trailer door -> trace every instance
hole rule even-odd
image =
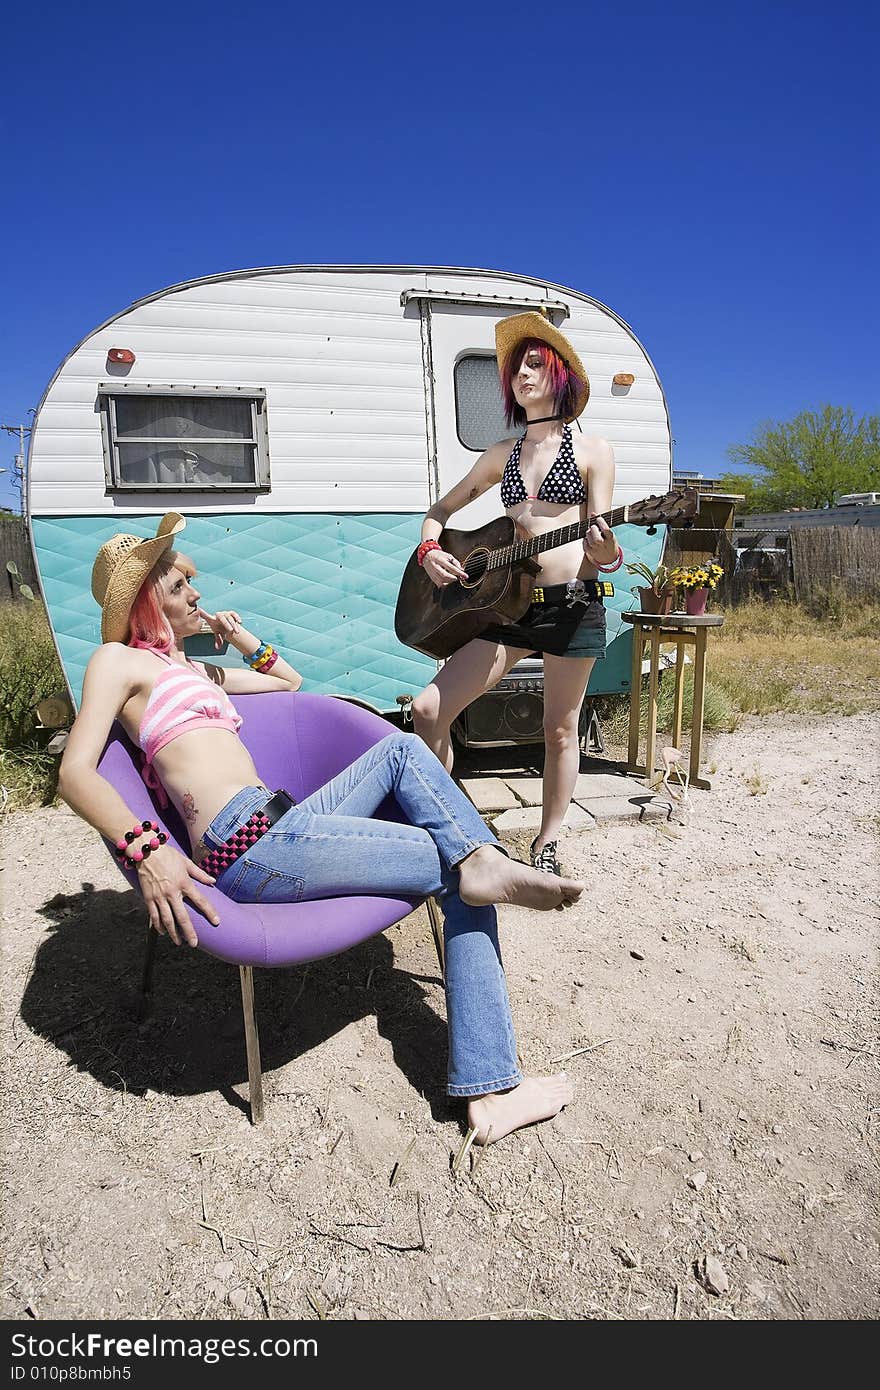
[[[527,310],[544,309],[558,326],[569,314],[568,306],[560,301],[543,299],[502,300],[493,296],[439,291],[409,291],[403,296],[404,302],[417,300],[421,316],[428,427],[429,485],[432,502],[447,492],[463,478],[488,446],[515,433],[505,422],[495,356],[495,324],[501,319]],[[499,491],[494,488],[456,514],[454,524],[457,529],[474,529],[502,513]]]

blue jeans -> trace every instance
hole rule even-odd
[[[379,742],[328,783],[287,812],[216,880],[217,888],[234,901],[279,903],[366,894],[439,898],[444,913],[445,977],[449,1039],[448,1094],[456,1096],[476,1096],[511,1088],[522,1081],[500,952],[495,907],[470,907],[460,900],[456,865],[479,845],[498,843],[477,812],[422,740],[412,734],[394,733]],[[208,849],[216,849],[269,798],[264,787],[245,787],[215,816],[203,837]],[[370,819],[388,795],[393,795],[408,823]]]

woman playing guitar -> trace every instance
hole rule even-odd
[[[520,622],[489,627],[451,656],[413,703],[415,729],[451,771],[450,724],[472,701],[492,689],[525,654],[541,653],[544,665],[544,727],[545,749],[542,824],[530,850],[533,866],[558,875],[557,835],[571,799],[579,769],[579,713],[593,664],[605,654],[605,614],[596,572],[618,569],[623,554],[605,521],[598,515],[584,538],[543,553],[533,603]],[[446,586],[468,576],[457,559],[439,546],[437,539],[453,514],[500,482],[502,504],[524,537],[534,537],[610,509],[614,477],[613,452],[607,441],[572,432],[570,425],[583,411],[589,398],[589,380],[579,356],[563,334],[539,313],[531,312],[500,321],[496,327],[497,358],[508,423],[526,428],[522,438],[500,441],[482,454],[465,478],[429,509],[423,524],[419,560],[435,585]]]

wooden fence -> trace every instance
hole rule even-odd
[[[809,605],[821,604],[833,590],[855,598],[880,598],[880,527],[849,526],[792,527],[788,533],[776,533],[777,546],[760,545],[761,536],[753,535],[751,549],[745,536],[733,531],[670,530],[664,561],[669,565],[693,563],[706,555],[698,549],[705,536],[725,572],[713,599],[713,605],[723,609],[758,596],[766,598],[793,592],[797,600]]]
[[[18,598],[18,583],[26,583],[36,591],[36,572],[24,518],[13,514],[0,513],[0,598]],[[9,574],[6,568],[7,561],[14,561],[20,573],[20,580]]]
[[[880,529],[849,527],[792,528],[789,539],[795,595],[799,602],[811,603],[835,588],[854,598],[880,597]]]

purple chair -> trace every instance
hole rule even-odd
[[[252,1122],[263,1120],[261,1062],[253,996],[253,966],[293,966],[337,954],[394,925],[420,904],[415,899],[355,896],[281,905],[238,904],[200,883],[199,890],[216,903],[221,920],[216,928],[188,903],[201,950],[240,967]],[[250,752],[262,781],[271,789],[285,788],[299,802],[391,732],[391,726],[376,714],[341,698],[279,692],[235,697],[234,703],[243,720],[240,736]],[[161,810],[139,774],[139,754],[119,724],[115,724],[98,764],[98,771],[118,790],[138,819],[158,819],[177,848],[189,854],[188,836],[172,805]],[[157,934],[150,929],[143,981],[143,994],[149,992]],[[436,903],[427,901],[433,935],[442,967],[442,929]],[[379,808],[377,819],[402,820],[398,805],[391,797]],[[121,870],[134,889],[139,888],[136,873]]]

